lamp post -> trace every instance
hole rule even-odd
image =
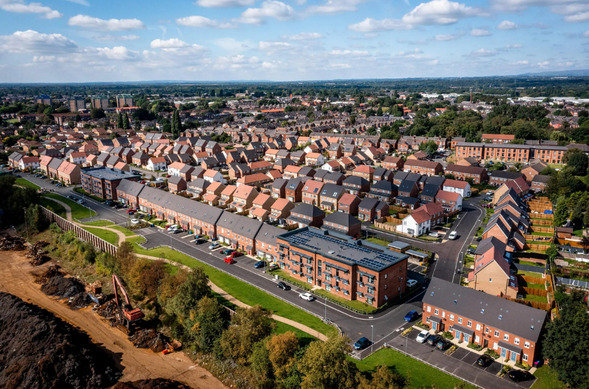
[[[327,322],[327,314],[326,303],[327,299],[328,298],[324,297],[324,311],[325,309],[324,318],[325,322]]]
[[[374,328],[372,324],[371,325],[371,353],[373,353],[374,339]]]

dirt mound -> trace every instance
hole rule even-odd
[[[145,329],[137,332],[128,338],[131,340],[135,347],[140,348],[148,348],[155,352],[160,352],[167,348],[167,346],[169,343],[169,338],[157,331],[153,329]]]
[[[107,388],[116,383],[121,374],[119,361],[115,360],[115,355],[92,343],[88,335],[37,306],[26,303],[11,294],[0,292],[0,351],[0,388]]]
[[[49,267],[46,271],[37,277],[40,283],[42,283],[41,290],[48,295],[55,296],[68,299],[68,305],[74,309],[82,308],[90,304],[92,301],[85,289],[84,284],[78,279],[70,277],[65,277],[58,266],[54,265]]]
[[[190,387],[182,383],[175,381],[158,378],[159,379],[143,380],[128,382],[120,382],[115,385],[112,389],[190,389]]]
[[[19,251],[24,249],[25,242],[22,238],[5,234],[0,237],[0,250],[6,251],[8,250],[15,251]]]
[[[44,241],[39,241],[33,245],[29,246],[26,256],[31,259],[30,263],[34,266],[39,266],[49,261],[51,258],[47,256],[48,252],[42,249],[50,244]]]

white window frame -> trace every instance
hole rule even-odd
[[[504,334],[503,338],[505,341],[509,341],[509,335],[508,334]]]

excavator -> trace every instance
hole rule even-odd
[[[124,325],[125,332],[129,334],[134,333],[134,323],[142,319],[144,315],[140,308],[132,308],[127,292],[122,283],[116,274],[113,274],[112,278],[116,304],[118,308],[118,312],[117,316],[118,321]],[[119,294],[118,292],[119,288],[124,301],[119,301]]]

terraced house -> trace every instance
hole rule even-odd
[[[277,241],[279,253],[278,264],[292,276],[310,284],[320,287],[338,297],[348,300],[356,300],[377,307],[398,296],[405,291],[407,272],[407,255],[384,249],[380,246],[361,240],[356,240],[349,236],[330,231],[307,227],[299,229],[277,236]]]
[[[546,312],[453,283],[433,277],[431,282],[423,298],[423,311],[422,322],[437,332],[449,331],[458,340],[490,348],[499,353],[502,358],[530,365],[540,357],[538,344],[543,326],[546,320]]]

